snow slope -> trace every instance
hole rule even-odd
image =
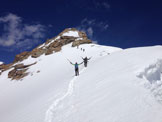
[[[162,46],[134,48],[123,50],[117,48],[92,44],[86,44],[79,46],[79,49],[75,48],[71,48],[71,44],[70,44],[63,47],[62,51],[48,56],[43,55],[36,59],[30,57],[22,62],[25,64],[30,64],[37,61],[37,64],[31,66],[29,70],[30,74],[21,81],[12,81],[7,78],[7,71],[0,76],[0,122],[78,122],[150,122],[161,122],[162,108],[161,94],[162,88],[162,62],[160,58],[162,58]],[[80,65],[80,76],[76,77],[74,75],[74,67],[67,61],[69,60],[73,62],[82,62],[81,56],[83,57],[87,56],[92,58],[89,63],[87,69]],[[85,49],[84,53],[81,49]]]

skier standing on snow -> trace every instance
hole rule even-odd
[[[74,64],[73,63],[69,61],[70,63],[71,64],[75,66],[75,76],[79,76],[79,65],[81,65],[83,62],[79,64],[77,62]]]
[[[84,64],[85,67],[87,67],[88,60],[92,59],[90,58],[92,57],[88,58],[86,57],[84,58],[82,57]]]

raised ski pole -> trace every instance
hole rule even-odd
[[[72,63],[68,58],[67,60],[72,64]]]

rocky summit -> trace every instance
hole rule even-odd
[[[53,38],[46,40],[46,42],[33,49],[32,51],[28,52],[26,51],[19,54],[15,56],[13,63],[9,64],[4,64],[0,65],[0,74],[4,73],[2,72],[11,69],[11,70],[8,74],[8,78],[15,79],[13,80],[18,80],[24,77],[28,74],[27,71],[27,67],[28,67],[34,64],[31,64],[27,66],[26,67],[23,63],[22,65],[21,62],[31,56],[32,58],[36,58],[44,54],[47,55],[49,55],[53,53],[57,53],[57,52],[61,51],[61,50],[63,46],[71,43],[71,47],[77,47],[82,44],[88,44],[93,42],[89,39],[88,38],[85,32],[80,31],[74,28],[68,28],[63,31],[57,36]],[[17,66],[21,66],[21,68],[17,68]]]
[[[85,32],[78,31],[77,29],[73,28],[69,28],[67,29],[66,29],[57,36],[53,38],[46,40],[46,42],[40,45],[34,49],[30,52],[23,52],[15,56],[15,60],[13,61],[16,62],[21,61],[29,57],[30,56],[34,58],[36,58],[43,54],[48,55],[49,55],[55,52],[59,52],[61,50],[62,46],[63,46],[67,44],[72,43],[72,47],[78,46],[82,44],[86,44],[91,43],[93,42],[89,39],[88,38]]]

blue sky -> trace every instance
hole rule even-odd
[[[73,27],[86,31],[90,39],[95,41],[100,44],[125,48],[144,46],[162,45],[162,1],[160,0],[47,0],[43,1],[31,0],[1,0],[0,9],[0,61],[7,63],[9,63],[13,61],[15,55],[23,51],[30,51],[39,44],[43,43],[47,39],[55,36],[59,33],[66,28]]]

